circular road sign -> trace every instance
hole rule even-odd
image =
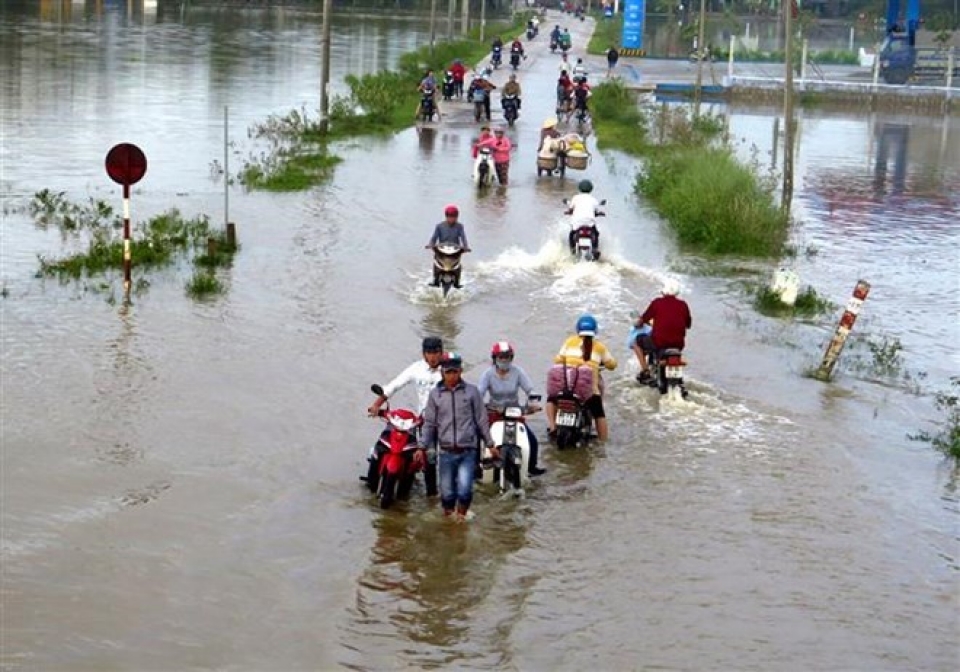
[[[105,164],[108,176],[117,183],[126,186],[134,184],[141,180],[147,170],[147,160],[141,149],[132,143],[120,143],[110,149],[106,157]]]

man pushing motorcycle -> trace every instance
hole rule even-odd
[[[429,336],[422,339],[422,358],[409,365],[383,388],[383,394],[379,395],[367,410],[371,417],[377,416],[383,404],[397,392],[412,382],[415,386],[418,400],[417,407],[417,415],[423,415],[431,390],[441,380],[440,363],[443,351],[443,343],[439,337]],[[426,454],[425,483],[428,496],[435,496],[437,492],[437,459],[435,447],[429,445]]]

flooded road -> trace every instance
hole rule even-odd
[[[103,172],[103,156],[118,141],[136,142],[151,161],[146,178],[133,190],[132,217],[139,222],[172,207],[222,220],[223,194],[210,166],[223,157],[223,106],[230,107],[234,168],[255,149],[244,130],[272,114],[317,106],[319,20],[307,13],[192,13],[184,20],[131,21],[117,8],[64,22],[8,11],[0,24],[2,251],[2,653],[3,669],[637,669],[954,669],[958,661],[958,505],[950,475],[932,449],[905,437],[935,419],[930,395],[958,371],[957,279],[960,127],[931,118],[878,119],[807,113],[801,124],[796,234],[800,276],[841,307],[861,276],[874,284],[838,378],[827,386],[802,376],[818,362],[838,314],[809,322],[785,322],[755,314],[737,276],[703,273],[711,262],[677,251],[667,228],[632,191],[637,162],[617,153],[596,153],[587,172],[608,204],[602,227],[606,264],[574,265],[563,254],[561,200],[573,192],[574,179],[536,178],[534,160],[540,121],[551,113],[556,60],[537,42],[519,74],[525,91],[509,188],[478,195],[470,188],[470,142],[477,129],[458,112],[436,130],[346,141],[335,150],[344,160],[328,185],[300,194],[230,193],[230,212],[242,244],[221,299],[196,303],[184,296],[185,267],[150,275],[149,289],[125,308],[91,282],[65,285],[36,278],[37,255],[56,256],[76,243],[35,227],[23,208],[41,188],[120,203],[120,193]],[[621,367],[607,378],[612,441],[583,452],[543,451],[547,473],[520,502],[479,493],[470,525],[447,525],[422,496],[388,514],[377,510],[356,482],[378,424],[365,417],[370,382],[385,381],[417,357],[421,336],[436,333],[466,357],[466,379],[477,381],[494,340],[511,339],[522,365],[538,383],[579,313],[592,310]],[[630,309],[648,303],[667,272],[679,276],[695,317],[688,345],[691,403],[669,406],[632,382],[636,368],[624,346]],[[392,62],[425,35],[422,24],[385,22],[339,24],[334,77]],[[466,257],[463,300],[439,303],[425,287],[431,261],[423,247],[447,202],[459,204],[474,252]],[[730,127],[767,162],[773,116],[762,110],[733,112]],[[912,379],[875,375],[867,343],[899,338]],[[576,51],[589,24],[572,25]]]

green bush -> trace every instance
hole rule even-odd
[[[642,152],[646,144],[646,118],[638,106],[633,93],[619,81],[614,80],[594,87],[590,100],[591,114],[594,130],[597,135],[598,148],[615,148],[628,153],[638,154]]]
[[[790,219],[775,204],[770,189],[758,179],[750,168],[738,162],[728,148],[680,147],[660,150],[651,155],[644,170],[637,178],[637,187],[654,205],[675,230],[681,244],[709,254],[739,254],[749,256],[778,256],[782,253]]]

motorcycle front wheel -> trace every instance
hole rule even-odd
[[[380,490],[380,498],[379,500],[381,509],[387,509],[392,505],[396,498],[397,492],[397,476],[389,474],[384,474],[381,479]]]

